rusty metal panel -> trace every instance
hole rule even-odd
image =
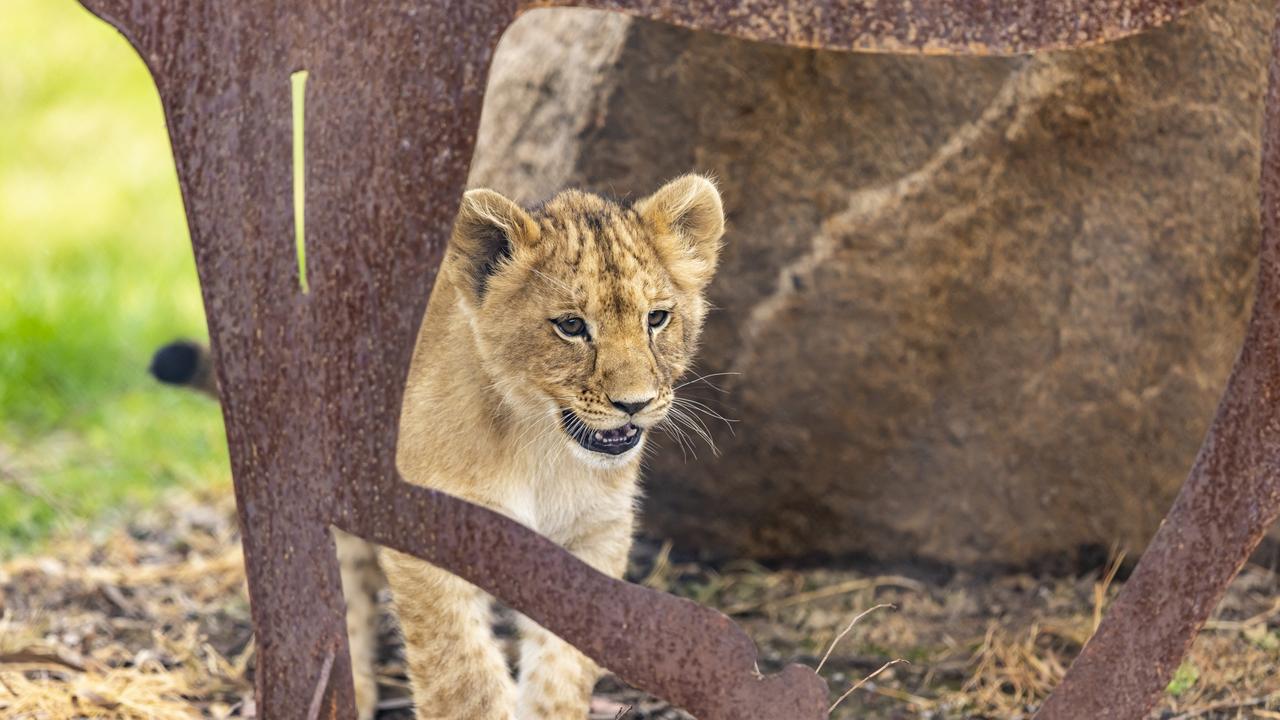
[[[875,0],[812,0],[808,2],[784,2],[773,0],[695,0],[687,3],[658,0],[533,0],[527,5],[578,5],[625,12],[694,29],[712,31],[750,39],[804,47],[909,54],[1005,55],[1076,47],[1119,39],[1161,25],[1202,4],[1203,0],[914,0],[910,2]]]
[[[751,641],[723,615],[679,599],[601,576],[544,538],[492,512],[401,481],[393,468],[399,409],[414,338],[466,177],[489,63],[498,37],[520,10],[551,3],[492,0],[314,0],[165,2],[161,0],[81,0],[123,32],[140,52],[159,86],[178,167],[220,379],[257,634],[259,710],[264,717],[351,717],[353,708],[341,593],[329,524],[441,565],[484,588],[573,643],[632,683],[710,720],[749,717],[801,720],[825,716],[826,687],[811,669],[795,666],[774,677],[758,677]],[[1046,717],[1142,717],[1246,555],[1280,509],[1276,475],[1280,333],[1276,288],[1277,95],[1274,78],[1268,106],[1261,288],[1251,332],[1212,431],[1183,493],[1116,606],[1042,715]],[[835,49],[994,54],[1068,47],[1114,39],[1165,22],[1198,4],[1189,0],[920,0],[914,4],[833,0],[798,3],[779,0],[595,0],[584,4],[753,39]],[[291,208],[289,74],[307,69],[308,294],[298,291]]]

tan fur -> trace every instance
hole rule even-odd
[[[378,591],[387,584],[378,563],[377,547],[362,539],[335,529],[335,540],[345,599],[347,604],[346,617],[356,702],[360,720],[372,720],[378,699],[378,691],[375,670],[378,645]]]

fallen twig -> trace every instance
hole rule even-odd
[[[856,615],[844,629],[832,641],[815,669],[815,674],[820,674],[822,669],[833,651],[838,644],[853,628],[862,618],[876,610],[888,607],[895,607],[890,604],[878,604]]]
[[[832,712],[847,698],[854,692],[883,672],[893,665],[906,663],[909,664],[905,659],[896,659],[888,662],[872,673],[857,682],[835,701],[828,709],[828,715]]]
[[[86,667],[81,663],[58,652],[43,652],[31,650],[22,650],[17,652],[0,654],[0,665],[54,665],[79,672],[86,672]]]
[[[938,701],[936,700],[912,694],[902,690],[893,688],[876,686],[865,687],[866,692],[872,693],[905,703],[916,706],[922,709],[930,709],[938,706]]]

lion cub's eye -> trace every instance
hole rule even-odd
[[[670,316],[670,312],[666,310],[653,310],[648,313],[648,324],[650,328],[656,329],[660,328],[666,324]]]
[[[559,332],[566,337],[576,337],[585,335],[586,331],[586,323],[582,318],[576,317],[567,317],[552,321]]]

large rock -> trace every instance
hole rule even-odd
[[[1269,12],[1267,2],[1215,2],[1167,28],[1111,45],[1034,57],[961,59],[827,53],[755,44],[582,10],[536,11],[511,28],[496,59],[472,180],[533,202],[570,183],[632,197],[689,168],[720,177],[731,223],[700,366],[726,394],[699,383],[685,389],[734,420],[733,430],[708,420],[721,455],[696,447],[697,459],[669,446],[650,463],[646,517],[650,530],[712,554],[767,557],[854,554],[889,559],[914,557],[961,564],[1026,564],[1112,543],[1138,552],[1153,532],[1190,467],[1242,337],[1256,269],[1259,139]]]

